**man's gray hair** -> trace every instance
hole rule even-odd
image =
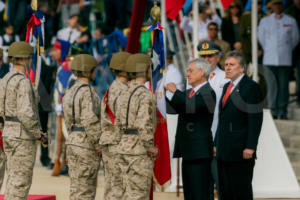
[[[192,60],[189,62],[189,64],[194,63],[196,64],[197,69],[202,70],[200,69],[204,70],[206,79],[208,79],[210,75],[211,71],[211,67],[210,63],[205,60],[201,58],[197,58]]]
[[[243,69],[244,67],[244,72],[246,72],[247,64],[245,59],[242,53],[241,53],[237,51],[230,51],[226,54],[225,59],[225,60],[231,57],[232,57],[236,58],[239,64]]]

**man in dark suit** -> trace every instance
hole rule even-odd
[[[246,63],[243,57],[239,52],[231,51],[226,55],[225,64],[225,69],[226,77],[232,80],[224,86],[223,93],[220,101],[219,114],[219,123],[215,139],[216,151],[216,155],[218,162],[218,169],[220,194],[221,200],[253,200],[252,184],[253,170],[255,164],[256,150],[263,120],[263,113],[262,98],[260,86],[244,74],[246,65]]]
[[[176,88],[175,83],[170,83],[166,85],[166,89],[174,94],[167,99],[171,105],[179,115],[178,121],[178,125],[175,140],[174,157],[177,158],[182,157],[182,176],[184,191],[184,196],[185,200],[210,200],[210,187],[211,175],[210,171],[211,167],[211,162],[213,155],[213,143],[211,129],[216,98],[214,91],[207,81],[210,74],[210,64],[206,61],[202,59],[195,59],[189,63],[187,71],[188,83],[193,87],[190,89],[182,92]]]

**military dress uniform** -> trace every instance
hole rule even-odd
[[[96,150],[99,150],[99,140],[101,132],[100,117],[100,99],[96,91],[87,83],[81,80],[77,80],[73,87],[69,89],[64,97],[63,108],[64,115],[67,129],[69,133],[69,136],[66,141],[67,149],[67,162],[69,169],[69,173],[71,181],[70,190],[70,200],[91,200],[95,198],[96,193],[98,169],[99,169],[100,158]],[[96,66],[97,64],[96,60],[89,61],[94,58],[91,56],[81,58],[83,54],[75,56],[75,57],[71,67],[73,70],[74,66],[84,65],[84,62],[88,60],[89,64]]]
[[[116,125],[119,126],[123,133],[118,148],[118,152],[120,155],[120,159],[119,164],[122,170],[122,178],[124,190],[125,191],[122,199],[127,200],[145,200],[149,199],[149,195],[153,173],[154,159],[148,155],[148,150],[154,147],[154,134],[156,127],[157,120],[156,117],[156,99],[153,93],[148,90],[143,84],[133,79],[128,85],[128,89],[119,96],[118,103],[119,106],[116,115]],[[137,63],[140,61],[134,61],[137,57],[141,56],[140,58],[147,60],[140,54],[136,54],[129,57],[125,67],[132,64],[132,60]],[[132,67],[135,68],[134,64]]]
[[[38,101],[30,80],[26,78],[25,73],[13,67],[12,70],[1,80],[0,87],[0,116],[4,118],[3,139],[5,152],[7,159],[7,173],[8,177],[6,186],[5,195],[5,200],[26,200],[32,181],[33,169],[35,161],[37,146],[35,141],[41,138],[40,123],[38,117]],[[28,43],[22,42],[15,42],[10,47],[8,53],[9,57],[19,57],[28,58],[32,52],[32,48]],[[15,55],[15,51],[20,54]]]
[[[104,166],[105,172],[105,181],[104,196],[104,200],[117,200],[122,198],[124,191],[123,192],[122,180],[120,176],[121,170],[117,163],[119,155],[117,152],[118,145],[121,139],[121,135],[120,131],[115,124],[115,114],[118,107],[117,102],[119,98],[120,94],[128,89],[127,83],[122,82],[117,76],[116,80],[112,83],[110,87],[105,94],[102,100],[101,105],[101,126],[102,132],[100,140],[100,143],[102,151],[102,158]],[[125,52],[120,52],[113,55],[110,63],[110,67],[113,71],[116,70],[122,72],[127,59],[132,54]]]

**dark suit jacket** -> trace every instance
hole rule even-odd
[[[219,109],[219,120],[218,127],[215,139],[215,143],[217,148],[217,158],[226,161],[243,161],[243,150],[247,148],[256,150],[257,145],[262,125],[263,117],[263,110],[261,89],[259,85],[245,75],[231,93],[225,104],[224,108],[222,108],[222,100],[229,83],[227,83],[224,87]],[[256,158],[255,153],[253,158]]]
[[[187,97],[192,89],[188,90],[182,92],[178,90],[175,93],[171,101],[169,102],[179,115],[178,121],[178,125],[175,140],[175,145],[173,157],[181,157],[185,160],[193,160],[203,158],[212,158],[213,143],[211,130],[211,126],[213,119],[213,113],[215,106],[216,97],[214,92],[209,83],[206,83],[194,94],[192,98]]]
[[[51,103],[52,101],[54,82],[55,84],[55,79],[56,67],[50,65],[49,67],[42,59],[42,65],[40,75],[40,79],[38,87],[38,93],[40,97],[39,108],[40,110],[44,112],[48,112],[52,111]]]

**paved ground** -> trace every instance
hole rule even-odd
[[[65,176],[53,177],[50,175],[51,171],[41,167],[40,167],[38,163],[34,170],[34,174],[32,188],[31,186],[30,194],[55,194],[57,198],[57,200],[66,200],[68,199],[69,191],[69,178]],[[179,198],[177,198],[175,193],[165,193],[155,192],[154,196],[154,200],[183,200],[183,195],[181,194]],[[99,175],[99,178],[97,190],[97,194],[96,199],[98,200],[102,200],[103,192],[104,181],[102,175]],[[2,195],[4,190],[5,185],[4,185],[1,191]]]

